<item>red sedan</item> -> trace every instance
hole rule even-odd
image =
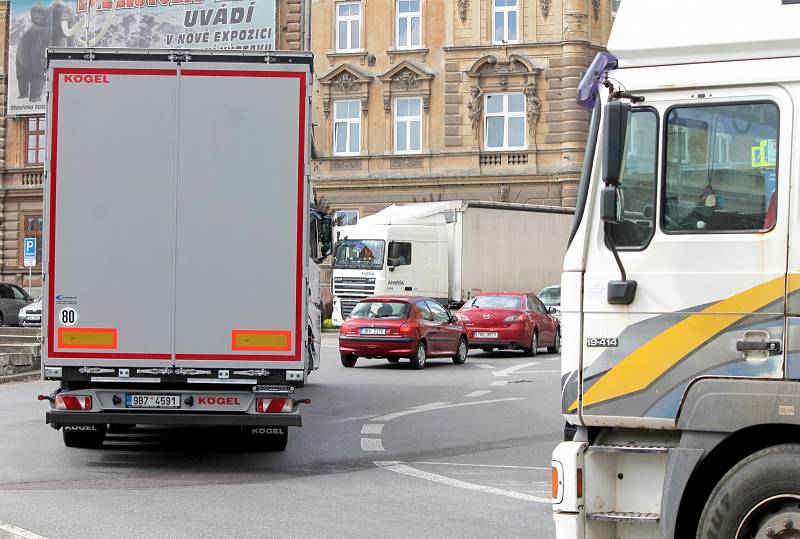
[[[401,358],[409,358],[414,369],[424,369],[428,357],[450,357],[455,364],[464,364],[468,351],[468,342],[465,327],[442,306],[431,299],[416,297],[371,297],[363,300],[356,305],[348,318],[340,329],[339,344],[342,366],[354,367],[358,357],[371,358],[386,358],[391,363],[396,363]]]
[[[458,312],[458,316],[467,329],[470,348],[482,348],[486,353],[498,349],[521,349],[526,356],[535,356],[539,348],[546,346],[549,353],[560,353],[561,339],[559,322],[534,294],[499,292],[501,293],[482,293],[468,300]]]

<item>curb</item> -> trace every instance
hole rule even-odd
[[[323,329],[322,332],[324,333],[333,334],[337,334],[339,333],[339,329],[337,328],[335,329]]]
[[[0,384],[29,381],[34,380],[39,380],[41,375],[40,371],[36,370],[37,371],[30,371],[13,374],[12,375],[0,376]]]

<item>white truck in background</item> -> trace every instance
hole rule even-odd
[[[210,51],[64,49],[48,51],[50,152],[44,191],[46,208],[43,377],[61,382],[52,394],[39,396],[51,404],[45,421],[62,432],[65,445],[73,447],[100,447],[107,429],[124,430],[134,425],[221,426],[238,428],[257,448],[281,450],[287,446],[288,427],[302,424],[294,391],[319,364],[320,336],[318,263],[330,250],[330,218],[311,207],[308,173],[312,55],[305,53],[265,53]]]
[[[334,249],[332,287],[334,296],[332,321],[337,327],[342,324],[358,301],[372,295],[410,295],[431,297],[446,305],[459,306],[478,291],[523,291],[536,292],[548,285],[558,283],[574,211],[565,208],[494,202],[445,201],[392,206],[360,220],[358,224],[340,228]]]

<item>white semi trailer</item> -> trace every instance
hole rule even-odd
[[[312,56],[308,54],[64,49],[48,52],[50,156],[47,161],[43,369],[45,379],[60,381],[60,388],[41,398],[51,403],[45,421],[62,432],[66,446],[101,446],[107,428],[140,424],[234,426],[260,447],[280,450],[287,445],[288,427],[302,424],[293,387],[301,385],[319,362],[318,262],[330,249],[330,220],[310,207],[307,169]]]
[[[340,228],[338,240],[334,249],[332,287],[334,295],[333,323],[340,326],[358,301],[370,295],[415,295],[431,297],[447,305],[460,305],[478,291],[536,291],[559,281],[563,258],[573,217],[573,211],[565,208],[494,202],[445,201],[404,205],[394,205],[363,219],[356,225]]]

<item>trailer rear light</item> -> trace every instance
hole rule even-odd
[[[92,397],[87,395],[56,395],[53,399],[53,407],[57,410],[63,410],[80,411],[91,410],[92,406]]]
[[[257,399],[257,403],[256,408],[259,413],[291,413],[295,411],[297,403],[292,399]]]

